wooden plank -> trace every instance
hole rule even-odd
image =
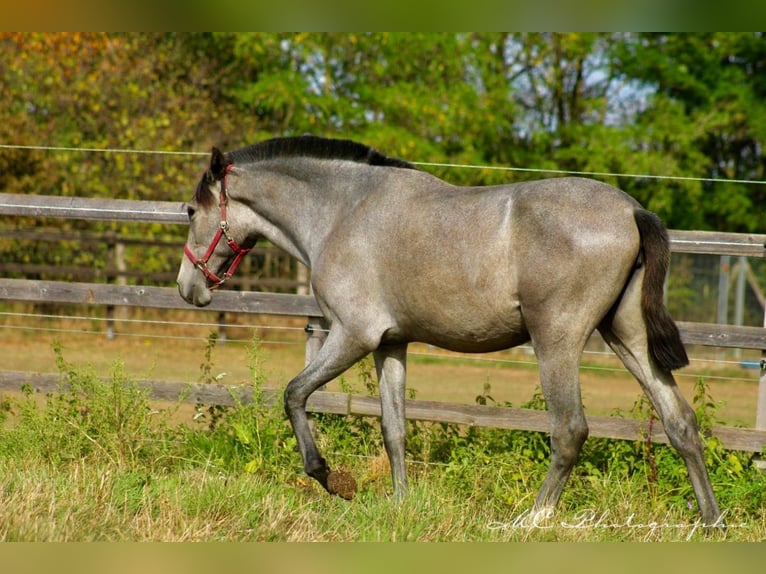
[[[154,223],[189,224],[185,204],[181,202],[168,202],[89,198],[0,193],[0,215],[4,215],[111,221],[127,221]]]
[[[758,392],[756,406],[756,417],[755,428],[759,430],[766,430],[766,348],[763,348],[761,355],[759,381]],[[765,308],[763,325],[766,330],[766,310]],[[766,469],[766,460],[761,459],[761,463],[764,469]]]
[[[38,393],[44,394],[58,392],[62,380],[58,374],[17,371],[0,371],[0,391],[20,391],[23,387],[28,387]]]
[[[766,350],[766,328],[702,323],[677,322],[682,339],[685,344],[691,344],[720,347]]]
[[[408,419],[436,422],[444,422],[472,426],[521,430],[548,432],[549,426],[548,414],[544,411],[472,404],[449,403],[419,400],[407,400],[405,404],[406,414]],[[360,398],[355,396],[352,401],[352,406],[357,405]]]
[[[671,251],[679,253],[693,253],[719,255],[730,255],[766,258],[766,234],[748,234],[702,231],[669,230],[669,235],[671,242]]]
[[[157,223],[187,224],[185,204],[180,202],[124,200],[0,193],[0,214],[5,215],[112,221],[131,221]],[[674,252],[738,255],[754,257],[766,257],[766,234],[744,234],[704,231],[669,230],[671,248]]]
[[[6,263],[0,262],[0,275],[8,273],[32,274],[47,277],[49,281],[53,278],[61,278],[72,279],[83,282],[89,282],[120,277],[131,278],[138,278],[144,281],[171,284],[175,281],[178,272],[150,272],[135,270],[120,270],[109,267],[104,268],[54,265],[43,265],[23,263]],[[242,285],[248,285],[248,290],[267,291],[276,289],[294,291],[301,286],[305,286],[305,282],[296,280],[262,277],[234,276],[227,280],[227,287]]]
[[[8,300],[47,303],[64,303],[94,305],[132,306],[177,309],[196,309],[181,298],[176,289],[167,287],[98,284],[0,278],[0,300]],[[212,303],[203,309],[210,311],[223,311],[253,314],[268,314],[290,316],[321,316],[321,312],[313,296],[302,296],[285,294],[219,290],[215,293]]]
[[[182,300],[175,289],[167,287],[131,286],[0,278],[0,300],[8,300],[47,303],[65,303],[95,305],[135,306],[176,309],[194,309]],[[212,303],[204,310],[294,316],[321,317],[322,313],[313,297],[285,294],[222,290],[215,293]],[[766,328],[679,322],[679,329],[685,343],[730,348],[766,349]]]
[[[175,272],[149,272],[138,270],[119,270],[107,267],[88,267],[61,265],[54,265],[27,263],[0,263],[0,274],[14,273],[29,275],[63,277],[71,277],[85,281],[92,281],[101,278],[131,277],[140,278],[145,281],[170,283],[177,277]]]
[[[513,430],[549,432],[548,412],[536,410],[417,400],[407,400],[406,415],[408,419]],[[233,406],[239,402],[245,404],[252,400],[252,387],[247,385],[235,386],[212,384],[157,381],[137,381],[137,385],[144,387],[154,400]],[[380,405],[378,397],[322,391],[312,394],[306,407],[310,412],[317,412],[380,417]],[[601,416],[587,416],[591,437],[627,440],[646,440],[650,428],[647,421]],[[7,371],[0,373],[0,391],[19,391],[24,384],[40,393],[54,393],[60,391],[61,379],[58,374]],[[745,429],[721,426],[714,426],[711,433],[728,449],[752,452],[762,452],[766,443],[766,430]],[[658,443],[669,443],[660,421],[652,421],[650,441]],[[265,404],[273,406],[280,400],[281,390],[264,387],[262,396]]]
[[[64,241],[75,242],[88,245],[105,245],[117,243],[133,246],[148,246],[153,247],[183,249],[184,245],[184,240],[145,239],[112,233],[64,231],[59,232],[54,229],[45,229],[35,228],[27,229],[9,228],[0,230],[0,238],[41,242],[52,242],[56,243]],[[259,248],[254,248],[251,252],[256,253]]]

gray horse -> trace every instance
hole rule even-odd
[[[390,461],[395,495],[406,492],[405,451],[405,384],[407,343],[417,341],[460,352],[491,352],[531,341],[538,359],[542,390],[550,417],[551,462],[532,510],[550,513],[556,505],[588,433],[579,387],[579,362],[588,337],[597,329],[639,382],[663,422],[665,431],[685,462],[703,520],[710,526],[721,518],[706,468],[695,415],[679,391],[671,372],[689,363],[678,330],[663,304],[663,286],[669,260],[669,241],[662,222],[622,191],[594,180],[568,177],[489,187],[458,187],[355,142],[306,136],[270,140],[225,154],[214,148],[209,166],[188,206],[190,229],[177,283],[184,300],[200,307],[211,303],[211,291],[232,274],[238,262],[259,237],[267,238],[312,269],[311,281],[316,299],[330,326],[328,337],[313,361],[286,386],[285,409],[296,435],[305,471],[330,492],[349,498],[355,489],[340,472],[332,472],[314,443],[305,408],[309,395],[372,352],[379,380],[384,444]]]

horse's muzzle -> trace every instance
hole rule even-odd
[[[204,307],[210,304],[212,300],[212,294],[211,290],[204,286],[197,284],[193,285],[190,291],[185,289],[179,281],[178,286],[179,294],[187,303],[192,304],[198,307]]]

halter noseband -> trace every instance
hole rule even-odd
[[[227,219],[227,197],[226,193],[227,183],[227,176],[232,168],[231,164],[226,167],[224,176],[221,182],[221,187],[219,204],[220,208],[220,224],[205,254],[201,259],[197,259],[187,244],[184,248],[184,252],[191,261],[213,284],[210,288],[215,289],[220,286],[233,275],[244,257],[252,249],[240,247],[237,243],[229,234],[229,225]],[[229,267],[222,277],[219,277],[210,270],[207,265],[210,258],[216,249],[222,237],[225,237],[227,244],[236,255]]]

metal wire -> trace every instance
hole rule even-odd
[[[104,317],[93,317],[73,315],[59,315],[9,312],[0,312],[0,316],[13,317],[25,319],[62,319],[74,321],[118,322],[139,325],[156,325],[186,327],[225,328],[284,331],[303,331],[305,328],[282,325],[245,325],[229,323],[157,320],[143,319],[112,319]],[[483,355],[435,351],[410,350],[410,356],[444,360],[467,360],[479,363],[491,363],[515,366],[537,367],[537,361],[511,358],[488,357]],[[0,325],[0,329],[20,330],[66,334],[105,336],[105,331],[93,329],[72,329],[52,327],[42,327],[30,325],[6,325]],[[206,341],[207,336],[173,335],[120,330],[116,335],[120,337],[129,337],[165,340]],[[736,382],[758,382],[752,378],[714,375],[697,372],[679,372],[674,374],[678,378],[696,379],[700,377],[710,380]],[[613,366],[580,365],[580,371],[586,371],[629,374],[625,367]],[[691,364],[740,365],[740,361],[729,361],[717,359],[690,357]],[[585,350],[583,354],[587,356],[608,357],[616,357],[613,353],[606,351]],[[304,343],[293,341],[271,341],[263,340],[263,344],[297,345]],[[227,343],[246,344],[251,343],[252,339],[232,338],[226,337]],[[513,349],[533,353],[532,347],[524,345]]]
[[[448,163],[417,161],[410,161],[414,165],[428,167],[434,167],[468,169],[509,171],[569,175],[608,177],[621,177],[704,182],[716,182],[746,184],[766,185],[766,180],[754,180],[698,177],[670,175],[611,172],[566,170],[543,168],[533,168],[471,164]],[[145,150],[121,148],[102,148],[34,145],[0,144],[0,149],[17,149],[35,151],[70,152],[139,154],[149,154],[179,156],[208,156],[209,152],[161,150]]]

